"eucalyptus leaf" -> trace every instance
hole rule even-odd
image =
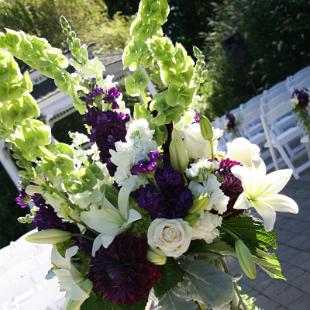
[[[177,296],[173,293],[173,290],[169,290],[159,301],[159,305],[161,310],[197,310],[197,306],[196,305],[193,301],[188,301]]]
[[[233,289],[232,278],[228,275],[218,270],[214,267],[205,261],[199,260],[181,260],[181,266],[194,288],[197,293],[201,298],[203,302],[208,308],[212,308],[219,307],[231,301],[233,296]]]

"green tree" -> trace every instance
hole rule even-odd
[[[104,53],[109,53],[123,48],[127,41],[129,32],[130,18],[116,14],[110,19],[106,5],[101,0],[73,0],[69,1],[55,0],[12,0],[10,1],[0,1],[0,32],[6,28],[11,28],[15,30],[22,30],[28,33],[46,38],[53,46],[62,47],[65,40],[59,22],[59,17],[62,15],[66,16],[73,28],[84,43],[96,43],[98,48]]]
[[[267,1],[255,0],[226,0],[215,8],[216,17],[209,23],[213,29],[212,34],[207,37],[205,52],[208,57],[209,78],[203,88],[202,100],[208,113],[215,115],[220,115],[244,102],[263,90],[284,79],[289,75],[308,65],[310,61],[309,44],[310,31],[309,16],[309,0],[289,0],[285,1],[271,0]],[[220,43],[224,39],[236,32],[240,32],[245,42],[250,55],[248,63],[242,68],[235,67],[227,56]]]

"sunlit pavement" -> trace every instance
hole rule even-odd
[[[300,210],[298,215],[286,213],[277,213],[276,232],[278,236],[279,248],[277,253],[282,264],[284,274],[287,278],[287,282],[281,280],[271,279],[264,273],[260,271],[257,276],[257,280],[241,280],[246,293],[257,298],[256,304],[266,310],[310,310],[310,172],[309,170],[298,180],[292,179],[283,192],[294,199],[298,203]]]

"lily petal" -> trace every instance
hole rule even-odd
[[[241,181],[242,185],[243,188],[245,192],[250,192],[252,187],[252,171],[248,168],[249,167],[236,165],[231,168],[231,171],[235,177],[236,177]]]
[[[281,194],[277,194],[275,195],[264,197],[262,197],[259,199],[267,203],[272,206],[275,211],[282,212],[287,212],[296,214],[299,212],[299,208],[297,204],[294,200],[287,196]]]
[[[270,231],[273,230],[276,218],[276,213],[274,209],[269,205],[268,204],[261,201],[258,201],[254,203],[254,206],[259,215],[261,216],[264,222],[264,226],[266,231]]]
[[[247,209],[251,207],[251,205],[246,197],[244,193],[240,194],[238,198],[233,207],[235,209]]]
[[[292,175],[292,170],[290,169],[284,169],[276,171],[275,171],[271,173],[266,176],[266,182],[268,185],[264,194],[267,195],[272,194],[276,194],[280,192],[283,189],[290,179]]]
[[[130,224],[136,221],[141,219],[142,218],[141,214],[137,211],[133,209],[130,209],[129,211],[129,215],[128,219],[127,224]]]

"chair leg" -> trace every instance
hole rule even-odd
[[[292,169],[294,178],[297,180],[299,179],[299,174],[297,173],[295,168],[293,164],[287,155],[285,151],[282,146],[278,145],[276,145],[276,147],[282,158],[288,167],[288,168]]]

